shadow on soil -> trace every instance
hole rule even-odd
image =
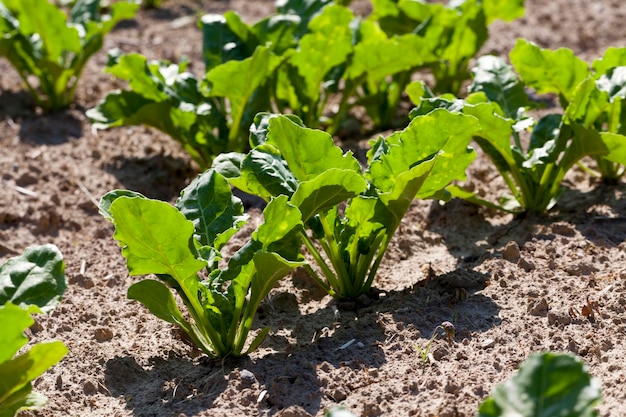
[[[314,416],[327,405],[342,401],[351,390],[366,387],[373,382],[373,375],[387,363],[387,355],[397,351],[416,359],[419,355],[413,346],[426,343],[441,322],[448,321],[455,323],[457,343],[499,324],[498,307],[491,299],[475,293],[486,285],[489,276],[469,270],[459,270],[418,283],[411,288],[382,294],[377,301],[371,300],[365,305],[354,302],[351,309],[337,309],[335,301],[308,315],[300,315],[292,295],[273,294],[271,307],[265,301],[257,323],[259,327],[270,325],[273,331],[260,349],[271,352],[263,355],[214,362],[203,357],[195,360],[172,354],[167,358],[153,358],[148,367],[139,366],[133,357],[117,357],[106,363],[105,384],[113,396],[125,396],[128,408],[137,416],[195,415],[216,406],[222,399],[235,396],[243,411],[272,416],[291,406],[297,406]],[[282,335],[287,329],[291,329],[292,345]]]
[[[36,145],[60,145],[73,138],[79,138],[83,137],[82,122],[76,114],[74,110],[65,110],[57,113],[37,115],[33,113],[29,116],[22,119],[19,134],[20,140],[25,143]]]
[[[153,156],[142,158],[118,156],[111,163],[104,167],[106,171],[114,175],[127,189],[138,192],[148,197],[168,201],[177,197],[182,189],[189,183],[196,173],[188,162],[168,155],[157,154]]]

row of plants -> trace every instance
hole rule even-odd
[[[27,248],[23,254],[0,265],[0,324],[3,330],[0,339],[0,417],[12,417],[20,411],[39,407],[45,404],[47,398],[32,390],[32,381],[63,358],[68,351],[62,341],[47,341],[34,344],[29,350],[18,353],[29,341],[23,332],[34,323],[32,314],[49,313],[60,301],[67,285],[64,272],[65,266],[61,253],[53,244]],[[579,417],[598,416],[596,407],[601,398],[600,384],[598,380],[591,378],[586,367],[580,360],[569,354],[544,352],[533,354],[521,364],[517,373],[511,378],[495,387],[491,395],[484,400],[479,408],[479,416],[490,417],[504,416],[513,414],[521,417],[564,415]],[[328,411],[327,417],[354,417],[353,413],[340,409]],[[257,250],[254,254],[262,269],[272,263],[265,261]],[[274,270],[294,267],[286,262],[277,262],[283,266]],[[147,280],[136,284],[140,294]],[[172,313],[157,306],[165,315]],[[258,229],[268,228],[271,221]]]
[[[118,49],[110,52],[106,71],[128,82],[130,90],[111,92],[98,106],[87,113],[95,128],[144,124],[162,130],[180,143],[202,169],[210,167],[215,156],[224,151],[247,152],[247,132],[258,111],[296,114],[309,127],[322,128],[332,134],[340,132],[351,121],[346,118],[355,106],[364,107],[376,131],[405,124],[405,120],[397,121],[397,111],[405,88],[418,70],[429,70],[435,79],[434,91],[459,93],[462,83],[469,78],[468,64],[488,38],[488,24],[497,19],[512,20],[524,14],[523,1],[468,0],[447,5],[417,1],[372,0],[373,13],[366,17],[357,17],[348,6],[349,1],[278,1],[276,13],[252,25],[246,24],[236,12],[204,15],[200,21],[203,38],[204,75],[200,79],[186,71],[187,62],[149,61],[140,54],[122,55]],[[329,99],[337,102],[329,112]]]
[[[179,326],[209,357],[239,356],[256,349],[269,332],[266,327],[249,339],[257,307],[277,282],[299,266],[306,269],[321,288],[338,299],[354,299],[368,292],[394,233],[415,198],[449,199],[454,196],[516,213],[546,211],[557,202],[567,170],[582,163],[585,156],[594,156],[598,176],[617,181],[624,173],[624,130],[621,103],[625,93],[626,49],[611,48],[590,67],[568,50],[548,51],[520,39],[510,56],[512,67],[496,56],[481,57],[470,74],[468,64],[487,38],[487,25],[496,18],[513,19],[523,12],[523,2],[465,1],[446,6],[415,1],[377,0],[369,17],[357,19],[344,2],[281,1],[276,15],[249,26],[237,14],[207,15],[201,19],[206,75],[200,79],[186,71],[186,63],[149,62],[139,54],[110,53],[109,73],[128,81],[131,90],[111,93],[88,114],[96,127],[144,124],[160,129],[179,141],[201,167],[210,167],[183,190],[175,206],[125,190],[116,190],[102,197],[99,210],[113,224],[131,275],[156,275],[130,286],[127,296],[144,304],[155,316]],[[134,16],[138,2],[114,2],[107,17],[101,17],[98,0],[76,0],[68,16],[45,0],[11,1],[0,1],[0,53],[12,62],[40,107],[54,112],[72,102],[80,72],[91,55],[101,48],[103,36],[121,19]],[[373,140],[365,162],[336,146],[331,135],[340,131],[351,109],[362,105],[377,130],[392,126],[405,90],[416,106],[405,129]],[[462,180],[475,154],[469,145],[472,140],[490,157],[513,195],[494,202],[450,182]],[[232,195],[231,185],[267,200],[263,222],[240,250],[226,260],[220,251],[247,219],[241,201]],[[541,94],[556,93],[564,111],[535,120],[528,113],[538,106],[526,86]],[[421,82],[411,82],[416,71],[428,69],[436,80],[431,89]],[[27,396],[16,410],[30,403],[30,378],[17,390]],[[461,85],[471,77],[470,95],[459,100]],[[328,101],[336,96],[338,108],[328,113]],[[26,341],[21,335],[19,347],[4,355],[11,358]],[[26,11],[41,8],[45,20]],[[32,74],[39,79],[39,86],[28,84]],[[186,310],[182,312],[175,293]]]

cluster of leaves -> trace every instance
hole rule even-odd
[[[263,213],[265,220],[252,235],[251,239],[231,257],[225,268],[218,267],[222,258],[220,251],[246,220],[241,201],[233,196],[226,180],[216,172],[209,170],[202,174],[183,190],[175,206],[128,191],[119,190],[108,193],[101,200],[99,212],[115,225],[115,238],[119,241],[131,275],[155,274],[159,279],[146,279],[132,285],[128,291],[128,297],[141,302],[157,317],[177,325],[210,357],[238,356],[256,348],[268,333],[269,328],[262,329],[244,351],[246,340],[259,304],[278,280],[303,263],[299,251],[298,231],[303,227],[299,211],[288,203],[286,197],[275,199],[268,204]],[[171,290],[175,291],[183,301],[191,320],[181,313]]]
[[[28,342],[28,338],[24,335],[24,331],[34,323],[32,314],[51,311],[61,299],[66,287],[63,258],[58,249],[52,245],[28,247],[22,255],[9,260],[0,266],[0,346],[0,417],[11,417],[21,410],[38,407],[46,403],[46,398],[42,395],[32,391],[32,381],[63,358],[68,351],[61,341],[50,341],[38,343],[22,354],[17,355],[18,351]]]
[[[517,373],[510,379],[495,387],[491,395],[479,406],[478,417],[504,417],[508,416],[529,417],[549,417],[554,415],[573,417],[594,417],[599,414],[595,408],[601,398],[600,382],[590,377],[586,367],[581,361],[570,354],[545,352],[533,354],[521,364]],[[356,417],[352,413],[344,409],[339,408],[327,412],[325,417]]]
[[[414,117],[442,107],[476,117],[480,122],[481,130],[475,137],[475,141],[491,159],[512,193],[512,197],[503,197],[498,204],[481,199],[477,195],[459,187],[450,189],[455,196],[513,212],[544,212],[555,204],[563,191],[562,182],[567,172],[584,157],[590,155],[597,159],[599,168],[611,179],[621,175],[626,160],[624,135],[626,115],[620,108],[626,85],[622,63],[626,63],[626,49],[609,49],[603,58],[594,62],[595,74],[590,72],[588,65],[566,49],[554,51],[541,49],[525,40],[519,40],[509,56],[517,73],[498,56],[481,56],[473,70],[474,79],[469,88],[471,94],[462,101],[451,95],[434,96],[421,82],[411,85],[407,91],[417,106],[410,114]],[[526,111],[538,106],[528,97],[526,87],[533,87],[538,93],[558,92],[563,109],[562,113],[549,114],[536,121]],[[528,140],[521,135],[530,131]]]
[[[256,113],[266,111],[296,114],[309,127],[323,127],[332,134],[338,132],[352,107],[363,105],[377,129],[393,126],[404,89],[417,69],[430,68],[437,79],[436,90],[458,93],[462,82],[469,77],[466,65],[487,39],[489,23],[496,19],[510,20],[523,15],[523,0],[504,3],[493,0],[468,0],[447,5],[410,1],[373,0],[373,14],[359,19],[343,2],[290,0],[278,3],[276,14],[251,25],[245,23],[236,12],[202,16],[203,48],[206,73],[201,81],[185,71],[185,63],[149,62],[139,54],[113,58],[107,71],[129,82],[130,91],[112,92],[95,108],[87,112],[96,128],[142,124],[158,128],[179,141],[202,167],[209,167],[213,157],[223,151],[247,151],[247,133]],[[329,117],[323,117],[332,94],[339,98],[338,108]]]
[[[73,102],[77,84],[83,69],[89,58],[103,46],[104,36],[121,20],[133,17],[139,5],[133,2],[117,2],[111,5],[110,15],[101,16],[99,10],[99,0],[77,0],[69,12],[69,16],[60,8],[55,6],[47,0],[1,0],[0,5],[0,56],[5,56],[17,71],[38,105],[47,111],[55,111],[66,107]],[[31,83],[33,75],[38,81],[38,85]]]
[[[365,171],[350,152],[345,153],[333,143],[333,139],[328,133],[304,127],[300,119],[294,116],[259,114],[251,129],[250,143],[252,150],[247,154],[232,153],[219,155],[214,164],[214,169],[223,174],[232,185],[246,192],[268,200],[277,196],[288,196],[290,203],[299,209],[309,233],[301,232],[302,241],[325,279],[320,278],[316,271],[307,264],[308,271],[328,293],[340,299],[354,299],[369,291],[385,252],[398,226],[415,198],[446,198],[445,188],[451,181],[465,178],[465,170],[476,155],[467,145],[479,128],[475,118],[459,114],[453,114],[443,109],[414,119],[407,128],[386,138],[381,137],[373,141]]]

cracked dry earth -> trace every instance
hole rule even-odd
[[[295,417],[318,416],[340,404],[360,416],[472,416],[496,383],[506,380],[530,353],[543,350],[575,352],[588,364],[591,374],[602,382],[604,402],[598,407],[602,416],[626,416],[626,315],[626,207],[624,182],[611,186],[596,183],[580,171],[573,171],[566,181],[568,189],[555,209],[543,217],[518,219],[456,201],[445,204],[417,201],[403,221],[375,284],[382,294],[357,304],[339,304],[323,294],[305,274],[298,272],[282,281],[260,308],[255,327],[271,326],[271,334],[258,350],[246,358],[211,361],[183,341],[177,332],[125,296],[133,279],[129,277],[110,225],[97,214],[96,202],[103,193],[116,188],[127,188],[171,202],[197,172],[187,157],[169,137],[139,126],[94,133],[84,113],[108,92],[124,85],[101,71],[106,61],[105,50],[116,47],[150,57],[176,60],[184,55],[190,58],[192,72],[201,72],[201,35],[194,23],[198,13],[238,10],[251,23],[274,10],[272,1],[165,0],[161,9],[141,11],[135,20],[121,24],[105,41],[105,47],[89,64],[80,83],[76,104],[67,111],[45,116],[34,110],[12,67],[0,60],[0,174],[0,261],[33,244],[55,243],[65,256],[69,286],[62,303],[48,316],[39,316],[29,333],[33,343],[53,338],[63,340],[71,351],[64,360],[34,383],[50,400],[46,407],[23,416],[258,416]],[[484,52],[506,54],[519,36],[549,48],[568,47],[587,60],[600,56],[608,46],[625,46],[626,5],[623,1],[527,0],[525,17],[509,24],[495,22]],[[469,181],[489,196],[501,191],[494,168],[481,156],[469,169]],[[438,335],[429,347],[429,339],[444,320],[456,327],[454,341]],[[239,237],[243,240],[261,216],[253,207],[250,224]],[[593,304],[593,316],[582,315],[587,303]]]

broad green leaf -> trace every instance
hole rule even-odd
[[[230,139],[234,139],[235,133],[241,129],[240,124],[243,118],[246,106],[253,97],[253,95],[268,79],[280,62],[280,58],[270,52],[269,48],[259,46],[251,57],[240,61],[230,61],[214,68],[206,74],[206,79],[211,85],[209,92],[210,96],[228,98],[231,107],[230,111],[232,123]]]
[[[290,62],[297,68],[299,74],[305,79],[306,93],[312,103],[316,103],[320,95],[320,89],[327,73],[334,67],[344,62],[352,50],[352,35],[349,25],[354,16],[348,8],[335,5],[324,7],[322,12],[309,23],[309,32],[300,41],[298,51],[292,55]]]
[[[500,19],[509,22],[523,16],[525,11],[524,6],[524,0],[483,0],[484,13],[487,18],[487,24],[489,24],[495,20]]]
[[[252,235],[253,239],[261,244],[261,249],[266,250],[272,250],[275,244],[279,243],[303,227],[302,216],[299,210],[294,206],[288,203],[288,198],[285,196],[280,196],[275,198],[268,204],[263,213],[264,217],[264,221]],[[287,248],[288,252],[293,252],[293,248]]]
[[[113,202],[118,198],[124,196],[128,197],[147,198],[140,193],[135,192],[129,190],[119,189],[117,190],[111,191],[104,195],[101,199],[98,206],[100,214],[106,219],[112,222],[113,218],[110,212],[110,207]]]
[[[51,60],[61,63],[62,51],[65,50],[77,53],[81,51],[81,44],[78,29],[76,28],[67,26],[67,17],[63,11],[47,1],[37,0],[19,0],[18,18],[20,25],[20,31],[27,35],[37,34],[43,45],[43,49]],[[38,13],[32,13],[35,9]]]
[[[406,34],[406,35],[360,42],[354,48],[354,53],[348,72],[348,78],[355,79],[363,74],[367,74],[369,81],[374,82],[382,81],[387,77],[400,72],[416,68],[427,62],[431,62],[436,59],[430,50],[430,46],[420,37],[414,34]]]
[[[362,174],[349,170],[332,168],[308,181],[301,182],[292,197],[290,202],[300,209],[302,213],[302,217],[305,222],[311,217],[319,213],[337,205],[364,192],[367,187],[367,182]]]
[[[28,338],[24,335],[24,331],[34,323],[34,319],[31,317],[31,313],[41,312],[36,306],[32,306],[25,308],[17,306],[9,301],[0,306],[0,323],[3,330],[0,334],[0,363],[7,361],[17,353],[19,349],[28,342]]]
[[[564,417],[590,417],[599,415],[596,406],[600,400],[600,383],[590,377],[586,367],[580,360],[568,354],[548,353],[532,354],[520,367],[516,375],[495,387],[491,396],[480,405],[479,412],[479,417],[503,417],[508,416],[531,417],[552,417],[557,415]]]
[[[20,256],[12,258],[0,266],[0,305],[10,302],[17,305],[36,305],[44,312],[49,312],[58,304],[66,288],[65,265],[61,254],[57,247],[51,244],[29,247]]]
[[[384,193],[391,191],[399,176],[426,159],[430,159],[433,155],[438,154],[434,167],[417,196],[421,198],[430,198],[434,196],[453,180],[457,179],[461,180],[465,178],[465,171],[467,167],[475,157],[474,151],[468,148],[469,140],[481,129],[476,118],[460,114],[455,114],[443,109],[438,109],[428,114],[414,118],[406,129],[389,138],[389,150],[377,160],[371,163],[367,175],[371,182]]]
[[[572,50],[565,48],[561,48],[554,51],[540,48],[527,40],[519,39],[510,54],[510,60],[523,81],[529,86],[535,89],[539,94],[552,93],[559,94],[566,102],[570,101],[575,89],[589,74],[589,68],[587,63],[574,55]]]
[[[322,131],[302,127],[286,117],[278,116],[269,120],[269,132],[267,137],[268,143],[279,149],[282,156],[288,164],[290,170],[298,181],[307,181],[331,168],[344,169],[360,172],[361,168],[357,160],[352,156],[351,152],[344,154],[342,150],[334,144],[332,137],[328,134]]]
[[[58,362],[67,354],[68,350],[61,341],[48,341],[36,344],[24,353],[10,360],[0,363],[0,406],[4,412],[5,406],[5,401],[9,403],[7,408],[19,409],[23,407],[29,407],[40,405],[41,401],[35,401],[42,398],[29,395],[31,392],[31,381],[32,381]]]
[[[149,279],[145,279],[130,286],[127,293],[128,298],[142,303],[157,317],[167,322],[179,325],[185,332],[191,336],[193,332],[191,325],[185,320],[177,306],[175,298],[171,291],[166,285],[159,281]]]
[[[491,56],[484,56],[479,58],[475,66],[472,70],[473,76],[473,81],[469,88],[469,93],[480,92],[484,92],[488,99],[499,104],[506,117],[517,120],[519,115],[525,108],[530,107],[530,102],[522,84],[510,66],[507,65],[502,58]]]
[[[275,148],[270,145],[260,145],[249,152],[242,164],[241,173],[241,181],[232,181],[233,185],[237,186],[241,185],[244,191],[260,196],[268,201],[273,196],[277,196],[282,194],[290,196],[294,193],[298,185],[297,181],[284,160]]]
[[[47,398],[41,394],[32,391],[32,384],[28,383],[21,389],[15,392],[11,395],[1,404],[0,417],[13,417],[20,411],[38,408],[46,404]]]
[[[127,260],[128,269],[131,275],[158,274],[167,274],[175,278],[178,282],[182,282],[190,277],[194,277],[198,271],[205,267],[206,263],[196,259],[190,249],[191,241],[194,231],[194,224],[175,208],[167,203],[155,200],[139,198],[132,198],[123,196],[116,199],[111,205],[109,210],[113,218],[116,230],[114,236],[122,248],[122,253]]]
[[[610,69],[620,66],[626,66],[626,48],[609,47],[605,52],[602,58],[597,59],[592,62],[592,67],[595,72],[595,78],[598,78],[608,73]]]
[[[242,25],[246,26],[235,12],[231,11],[223,16],[218,14],[209,14],[203,15],[200,21],[203,37],[203,56],[207,72],[215,67],[232,60],[240,61],[250,56],[256,45],[249,49],[248,44],[249,33],[250,29],[245,30],[241,30]]]
[[[278,55],[282,55],[287,50],[296,46],[295,33],[302,21],[301,16],[294,14],[278,14],[264,19],[256,23],[251,29],[254,34],[258,39],[260,44],[268,46],[272,52]]]
[[[229,239],[246,221],[246,217],[243,213],[243,205],[240,199],[233,196],[229,185],[225,178],[214,170],[208,170],[192,181],[182,192],[175,205],[188,220],[193,221],[197,240],[204,246],[210,246],[220,250]]]
[[[436,165],[437,160],[442,154],[437,154],[412,167],[407,171],[398,175],[395,182],[389,192],[379,194],[380,200],[388,209],[393,219],[385,219],[385,223],[389,229],[394,230],[399,224],[417,195],[430,193],[422,190],[432,171]]]
[[[610,161],[618,163],[626,166],[626,136],[619,134],[607,132],[601,132],[600,135],[604,144],[605,144],[608,150],[608,154],[605,155],[604,158]]]

